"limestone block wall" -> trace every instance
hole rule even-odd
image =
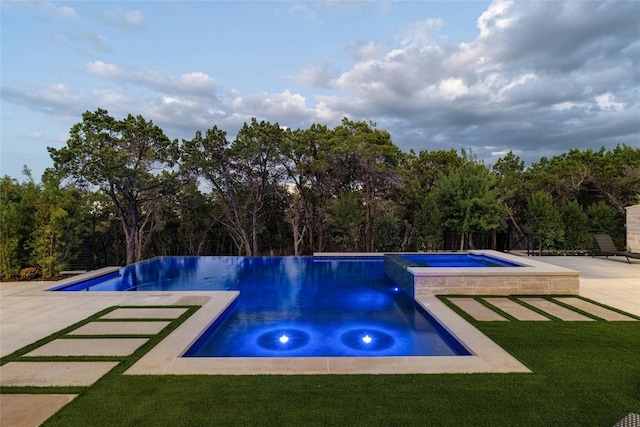
[[[579,273],[574,274],[544,274],[514,275],[504,274],[488,276],[464,275],[443,275],[415,276],[414,294],[416,298],[434,295],[456,294],[473,295],[494,295],[533,294],[537,295],[558,294],[577,294],[579,290]]]
[[[636,252],[640,253],[640,205],[635,205],[626,208],[626,234],[627,250],[631,252]]]

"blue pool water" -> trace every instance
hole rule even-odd
[[[481,267],[519,267],[520,265],[512,262],[485,255],[477,255],[465,253],[446,253],[444,254],[432,253],[426,254],[400,254],[386,255],[409,267],[454,267],[458,268]]]
[[[215,357],[402,356],[465,355],[469,353],[435,321],[383,274],[383,257],[365,258],[264,257],[160,257],[123,268],[121,273],[53,289],[60,291],[165,291],[188,290],[239,290],[240,295],[234,304],[203,335],[186,353],[185,357]]]

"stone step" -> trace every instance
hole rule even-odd
[[[81,338],[77,339],[57,339],[43,345],[26,354],[25,356],[127,356],[133,354],[137,349],[149,340],[146,338],[88,338],[84,339]]]
[[[69,333],[68,335],[150,335],[154,335],[162,331],[170,322],[168,321],[108,321],[95,321],[87,324]]]
[[[484,300],[520,321],[549,321],[552,320],[544,316],[539,313],[528,308],[511,299],[507,298],[495,297],[497,298],[484,298]]]
[[[61,387],[70,386],[90,386],[117,365],[120,362],[92,362],[88,361],[84,362],[76,361],[46,362],[48,361],[36,362],[29,361],[21,362],[17,361],[15,362],[10,362],[0,367],[0,385],[5,386]]]
[[[559,297],[554,299],[577,308],[581,310],[608,321],[637,321],[637,319],[628,316],[582,299],[574,297]]]
[[[552,301],[542,298],[520,298],[520,300],[528,304],[554,316],[562,320],[569,321],[593,321],[595,320],[562,306],[557,304]]]
[[[472,298],[448,298],[451,302],[463,310],[477,321],[506,321],[508,320],[496,312]]]

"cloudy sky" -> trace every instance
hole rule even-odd
[[[22,164],[31,168],[36,179],[52,164],[45,147],[63,147],[73,124],[81,121],[82,112],[102,108],[118,119],[138,114],[160,126],[170,138],[191,139],[196,132],[217,125],[233,137],[241,125],[254,117],[292,128],[308,128],[313,122],[335,127],[343,117],[376,122],[402,150],[470,149],[489,164],[511,149],[527,163],[575,149],[614,147],[619,143],[640,147],[640,1],[429,1],[399,2],[286,1],[226,2],[221,1],[145,2],[1,1],[1,174],[22,180]]]

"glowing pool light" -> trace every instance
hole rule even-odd
[[[271,351],[280,352],[289,352],[304,347],[310,342],[311,338],[310,334],[300,329],[288,328],[286,329],[277,329],[269,330],[261,334],[257,338],[257,344],[260,348]]]
[[[354,329],[344,332],[340,337],[340,342],[345,346],[357,351],[374,352],[388,349],[394,345],[395,341],[394,337],[390,334],[381,330],[372,328],[363,328],[361,329]]]

